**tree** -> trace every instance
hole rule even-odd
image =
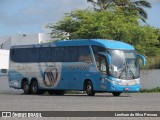
[[[130,12],[135,11],[137,11],[137,13],[144,22],[145,22],[145,19],[147,19],[147,14],[145,10],[143,9],[146,8],[151,8],[151,4],[145,0],[135,0],[137,1],[133,0],[87,0],[87,1],[92,3],[94,5],[94,9],[99,11],[104,10],[108,10],[113,9],[113,5],[115,10],[116,9],[118,9],[116,8],[120,9],[127,14],[130,14]],[[98,6],[99,8],[96,7]]]
[[[65,16],[62,20],[55,24],[51,24],[48,26],[52,31],[51,35],[55,38],[60,37],[60,35],[64,32],[68,32],[70,35],[70,39],[89,39],[93,38],[94,39],[98,38],[105,39],[112,39],[126,42],[135,46],[136,50],[140,53],[148,55],[155,55],[158,53],[155,51],[159,50],[159,46],[158,48],[159,43],[158,39],[160,35],[160,31],[156,29],[151,27],[145,26],[140,26],[138,21],[139,17],[134,11],[131,13],[127,15],[123,12],[121,10],[117,10],[113,12],[103,11],[98,12],[87,9],[85,10],[77,10],[73,11]]]
[[[125,16],[123,12],[119,11],[114,12],[114,13],[103,11],[99,12],[87,10],[77,10],[70,13],[65,16],[62,20],[55,24],[51,24],[47,26],[52,30],[51,36],[55,38],[59,37],[64,33],[62,32],[66,32],[70,33],[70,39],[75,39],[82,38],[86,39],[87,38],[99,38],[106,39],[104,38],[111,39],[117,39],[121,40],[122,38],[118,31],[120,29],[115,29],[123,25],[128,23],[128,24],[132,23],[136,25],[138,25],[138,19],[137,21],[138,15],[137,17],[135,13],[128,15],[130,16]],[[113,31],[113,34],[115,35],[111,35],[110,33],[113,29],[117,31]],[[132,24],[131,25],[132,27]]]
[[[113,4],[113,0],[95,0],[97,1],[93,0],[87,0],[87,2],[89,2],[93,4],[94,6],[94,8],[96,11],[109,10],[112,4]],[[98,7],[100,8],[97,8]]]

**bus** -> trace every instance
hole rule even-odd
[[[113,96],[118,96],[124,92],[139,92],[140,88],[140,68],[139,61],[145,65],[146,63],[145,57],[139,54],[136,54],[134,47],[126,43],[120,41],[100,39],[85,39],[81,40],[64,40],[56,42],[47,43],[30,45],[12,46],[10,50],[10,55],[9,78],[9,86],[13,88],[19,89],[23,89],[25,94],[39,94],[45,91],[49,92],[49,94],[64,95],[66,91],[86,91],[88,96],[94,96],[96,92],[108,92],[113,94]]]

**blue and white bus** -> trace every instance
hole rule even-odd
[[[139,59],[142,59],[142,63],[145,65],[146,61],[144,56],[137,54],[133,46],[123,42],[111,40],[93,39],[87,40],[71,40],[54,42],[50,43],[31,45],[12,46],[10,50],[10,55],[9,78],[9,86],[13,88],[19,89],[23,89],[25,94],[37,94],[47,90],[50,94],[63,95],[67,91],[71,90],[78,91],[86,91],[88,96],[94,96],[96,92],[107,92],[111,93],[115,96],[119,96],[123,92],[139,92],[140,88],[140,72]]]

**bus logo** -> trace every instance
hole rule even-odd
[[[48,69],[47,67],[44,73],[44,80],[43,80],[45,85],[48,87],[50,87],[54,86],[58,79],[58,72],[57,68],[53,66],[49,66]]]

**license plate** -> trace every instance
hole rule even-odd
[[[128,91],[129,91],[129,88],[126,88],[123,90]]]

